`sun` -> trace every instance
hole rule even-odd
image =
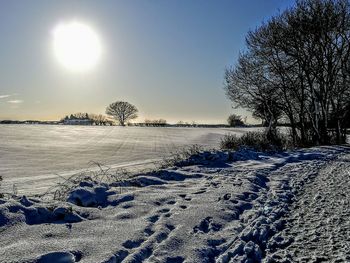
[[[53,29],[53,47],[54,53],[59,62],[66,68],[73,71],[86,71],[92,69],[96,65],[100,58],[101,54],[101,45],[99,37],[93,29],[86,24],[75,21],[60,23]]]

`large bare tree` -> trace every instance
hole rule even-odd
[[[127,102],[122,101],[119,101],[112,103],[108,106],[105,113],[113,117],[118,121],[121,126],[125,126],[125,123],[130,120],[137,118],[137,114],[138,112],[137,108],[133,105]]]
[[[346,0],[301,0],[296,2],[295,6],[274,17],[255,30],[248,33],[246,40],[247,48],[245,52],[241,54],[237,66],[227,69],[225,79],[227,95],[235,105],[248,109],[268,123],[270,128],[274,128],[277,119],[283,118],[290,123],[294,142],[302,144],[327,144],[333,142],[340,143],[344,141],[348,121],[350,100],[350,3]]]

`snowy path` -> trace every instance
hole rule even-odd
[[[340,156],[322,169],[318,176],[308,182],[299,196],[297,196],[296,202],[292,205],[290,213],[285,217],[286,223],[285,230],[279,235],[286,239],[292,238],[293,242],[285,248],[279,250],[273,257],[279,262],[286,262],[278,259],[289,258],[291,262],[350,262],[350,177],[350,154]]]

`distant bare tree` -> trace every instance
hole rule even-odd
[[[79,113],[70,114],[68,117],[68,115],[63,118],[62,120],[73,119],[88,119],[90,118],[88,113],[77,112]]]
[[[81,113],[77,113],[73,114],[75,118],[76,117],[78,119],[89,119],[89,114],[88,113],[84,113],[80,112]]]
[[[118,121],[121,126],[125,126],[125,123],[130,120],[137,118],[137,114],[138,112],[137,108],[133,105],[127,102],[122,101],[118,101],[109,105],[106,110],[106,114],[107,114],[113,117]]]
[[[158,119],[152,120],[146,119],[144,122],[145,126],[165,126],[167,125],[167,121],[164,119]]]
[[[110,124],[111,121],[107,119],[107,117],[101,114],[94,114],[90,113],[89,115],[89,119],[91,119],[93,121],[95,125],[105,125]]]
[[[244,124],[242,120],[241,116],[235,114],[231,114],[228,118],[227,121],[230,127],[244,126]]]

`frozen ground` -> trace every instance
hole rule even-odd
[[[59,176],[68,176],[80,170],[90,166],[89,161],[99,162],[114,167],[144,167],[161,158],[180,147],[193,144],[197,144],[209,147],[217,147],[221,136],[229,132],[241,134],[250,129],[172,128],[112,127],[76,126],[32,125],[0,125],[0,173],[4,178],[3,187],[10,192],[14,183],[20,193],[27,193],[35,189],[36,193],[44,191],[50,186],[56,183]]]
[[[66,202],[51,202],[28,198],[13,199],[0,201],[0,262],[168,262],[271,262],[320,262],[322,258],[328,262],[349,262],[349,220],[349,197],[347,192],[349,184],[350,148],[338,146],[317,148],[273,155],[244,151],[233,153],[206,153],[191,159],[193,163],[156,172],[141,174],[122,183],[106,184],[84,182],[70,192]]]

